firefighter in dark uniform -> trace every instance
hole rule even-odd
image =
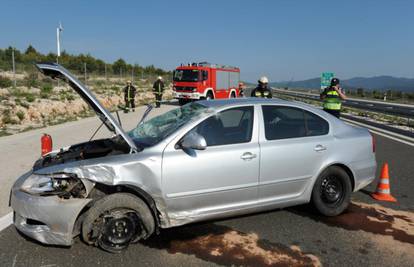
[[[127,81],[127,85],[124,87],[123,91],[124,91],[125,109],[125,113],[129,112],[130,108],[132,108],[132,111],[135,111],[135,102],[136,88],[132,85],[131,81]]]
[[[162,96],[164,89],[164,82],[161,80],[163,79],[160,75],[154,83],[153,86],[153,90],[155,95],[156,101],[156,108],[158,108],[161,106]]]
[[[272,98],[272,94],[271,90],[268,86],[268,78],[264,76],[258,80],[258,85],[253,91],[252,90],[251,97],[253,97]]]
[[[320,95],[321,100],[323,100],[323,109],[327,112],[338,118],[340,117],[340,115],[342,100],[346,100],[346,96],[344,92],[340,86],[340,82],[338,78],[333,78],[331,81],[331,85],[324,90]]]

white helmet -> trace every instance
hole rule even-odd
[[[266,84],[268,83],[268,78],[266,76],[263,76],[259,79],[259,83]]]
[[[158,80],[162,80],[163,79],[162,76],[158,76],[157,78]]]

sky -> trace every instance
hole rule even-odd
[[[132,64],[151,65],[171,70],[181,63],[205,61],[241,67],[241,80],[255,82],[262,75],[268,76],[271,81],[299,80],[317,77],[324,71],[331,71],[343,79],[354,77],[368,77],[380,75],[414,78],[414,15],[414,1],[350,0],[345,1],[293,0],[251,0],[155,1],[82,1],[78,0],[56,1],[41,0],[37,1],[0,0],[0,48],[11,46],[24,50],[30,44],[43,53],[56,52],[56,28],[61,20],[64,29],[62,36],[62,49],[72,54],[89,53],[108,62],[121,58]]]

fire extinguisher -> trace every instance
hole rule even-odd
[[[52,137],[48,134],[44,133],[42,137],[41,138],[41,155],[43,156],[48,153],[52,151]]]

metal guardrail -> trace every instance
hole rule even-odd
[[[410,105],[393,103],[388,103],[376,101],[362,100],[349,98],[341,103],[344,106],[358,109],[391,115],[397,115],[395,116],[405,117],[409,119],[414,119],[414,105]],[[286,91],[288,90],[273,89],[273,93],[284,95],[301,98],[308,99],[316,101],[321,101],[319,95],[310,93],[300,92]]]

